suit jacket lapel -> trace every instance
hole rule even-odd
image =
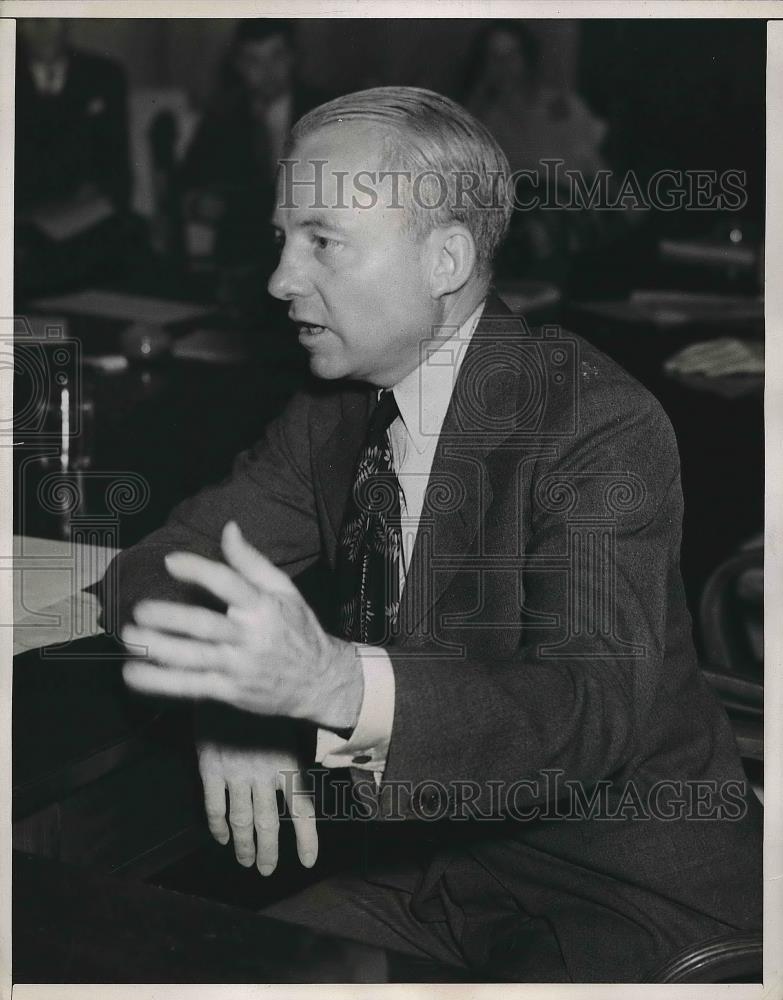
[[[436,449],[425,497],[424,508],[401,600],[399,644],[403,646],[413,638],[422,622],[430,616],[458,570],[462,559],[477,538],[480,550],[484,516],[492,500],[492,489],[486,470],[485,457],[514,431],[513,423],[493,422],[494,415],[509,411],[509,392],[519,391],[511,366],[504,370],[501,352],[492,349],[509,338],[518,338],[523,328],[522,323],[499,298],[491,293],[470,343],[458,375]]]
[[[403,645],[413,637],[422,621],[431,613],[458,570],[460,560],[483,529],[483,517],[493,497],[485,467],[485,457],[513,431],[513,426],[493,425],[493,416],[508,410],[510,392],[518,388],[511,369],[503,372],[503,360],[493,348],[501,340],[520,336],[521,322],[498,297],[490,295],[468,348],[455,385],[434,456],[417,537],[401,600],[399,645]],[[352,387],[341,395],[341,417],[322,445],[315,459],[317,493],[322,497],[335,544],[340,535],[344,511],[377,392],[373,388]]]
[[[331,526],[335,541],[339,536],[348,496],[352,487],[357,460],[367,432],[367,427],[376,391],[368,387],[348,390],[341,397],[341,418],[320,448],[315,460],[315,465],[318,481],[315,485],[317,495],[322,495],[328,521]]]

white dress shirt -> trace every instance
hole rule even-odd
[[[412,556],[430,473],[441,429],[460,367],[484,307],[483,301],[458,329],[441,329],[438,336],[422,343],[421,364],[392,388],[400,413],[388,428],[395,471],[399,480],[402,526],[402,556],[400,568],[400,588],[402,592]],[[356,645],[364,677],[364,694],[357,725],[348,741],[329,730],[319,729],[315,760],[329,767],[356,767],[374,772],[378,783],[384,770],[392,731],[395,694],[394,673],[389,655],[383,647]]]

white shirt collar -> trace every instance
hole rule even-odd
[[[393,387],[394,396],[407,432],[416,450],[421,453],[438,438],[450,402],[453,389],[463,360],[485,305],[483,300],[460,327],[447,336],[444,328],[438,336],[423,342],[421,346],[422,361],[418,367]]]

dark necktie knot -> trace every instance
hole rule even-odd
[[[391,424],[400,414],[399,409],[393,391],[384,389],[380,394],[377,404],[371,415],[368,428],[367,439],[368,443],[376,444],[380,442],[386,434]]]

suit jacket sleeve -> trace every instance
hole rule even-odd
[[[237,458],[231,475],[221,483],[207,488],[176,506],[165,525],[114,559],[96,589],[102,605],[101,625],[108,631],[117,631],[131,616],[134,605],[144,597],[206,603],[204,593],[199,594],[168,575],[163,560],[166,554],[175,550],[187,550],[221,561],[220,540],[222,530],[228,520],[235,520],[249,542],[293,577],[319,558],[321,547],[310,468],[309,420],[310,398],[304,393],[293,398],[282,415],[269,424],[260,442]]]
[[[686,647],[690,642],[690,620],[684,610],[679,625],[669,622],[667,604],[680,587],[679,550],[682,510],[678,457],[673,431],[656,400],[639,390],[620,402],[615,391],[593,391],[579,438],[556,459],[539,464],[523,502],[531,511],[524,555],[562,557],[570,551],[567,515],[556,502],[544,503],[547,482],[571,481],[593,513],[602,511],[608,473],[634,477],[641,485],[641,501],[616,517],[614,565],[614,627],[609,637],[599,628],[583,631],[577,650],[550,648],[565,634],[569,614],[569,578],[565,571],[523,570],[524,606],[532,611],[559,616],[561,631],[519,624],[519,643],[511,656],[489,659],[474,656],[450,659],[402,656],[390,647],[395,676],[395,714],[384,780],[410,789],[434,782],[452,790],[464,781],[480,789],[479,809],[501,800],[490,797],[489,780],[511,785],[521,779],[548,788],[541,776],[546,769],[561,769],[569,779],[591,783],[616,773],[638,753],[657,688],[663,681],[664,656],[678,651],[665,648],[668,640]],[[570,600],[598,607],[609,583],[593,574],[581,574],[578,594]],[[617,656],[633,652],[613,637],[637,646],[637,655]]]

